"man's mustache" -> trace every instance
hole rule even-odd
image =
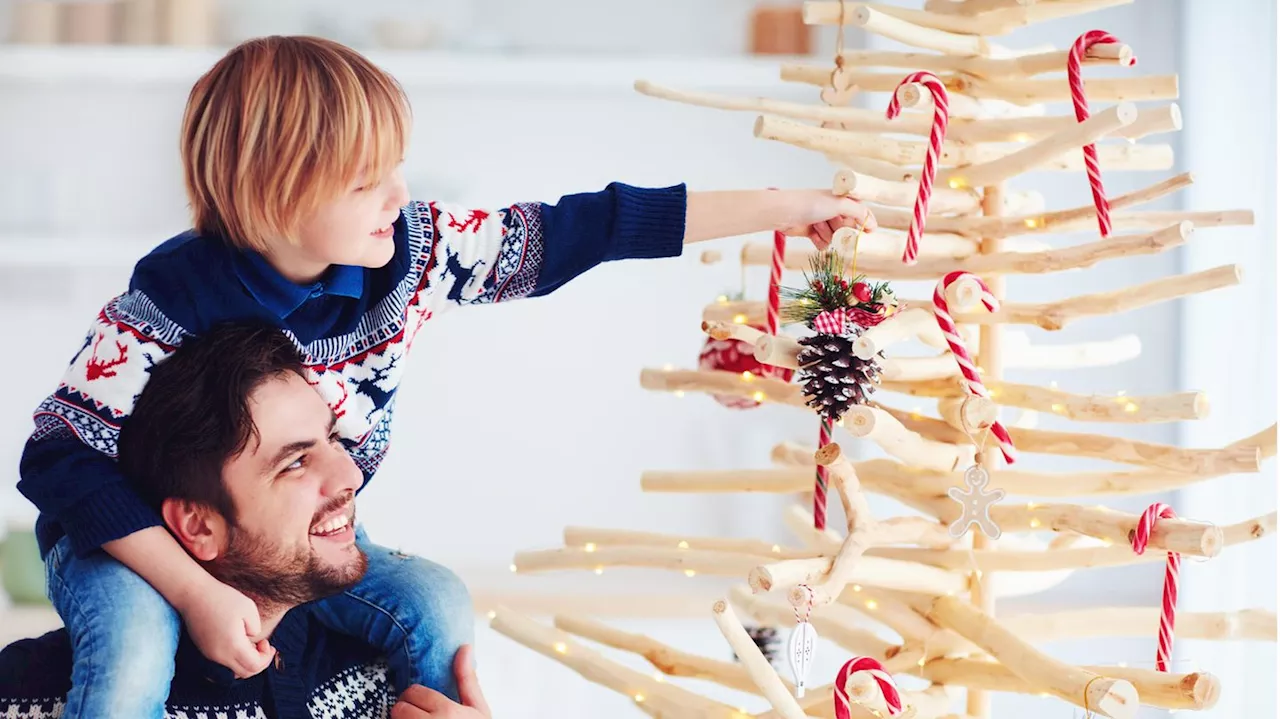
[[[341,509],[353,501],[354,495],[354,491],[346,489],[343,493],[329,501],[324,505],[313,515],[312,526],[319,522],[322,518]]]

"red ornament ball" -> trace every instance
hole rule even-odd
[[[869,286],[863,282],[859,282],[854,284],[852,291],[855,298],[860,302],[870,302],[872,298],[872,294]]]
[[[725,371],[740,374],[745,372],[760,378],[772,372],[771,377],[789,382],[794,374],[793,370],[763,365],[753,357],[754,347],[749,343],[734,339],[718,340],[712,337],[708,337],[699,355],[699,369]],[[732,409],[751,409],[757,407],[761,404],[752,398],[727,395],[711,395],[717,402]],[[762,332],[766,329],[761,326],[754,327]]]

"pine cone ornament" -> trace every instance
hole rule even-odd
[[[781,648],[781,638],[777,628],[765,626],[746,627],[748,634],[770,664],[775,664]],[[735,653],[734,661],[741,661]]]
[[[728,371],[740,374],[746,372],[759,377],[766,376],[772,369],[774,378],[789,382],[794,374],[793,370],[766,366],[755,359],[753,345],[734,339],[718,340],[709,336],[699,355],[699,369]],[[749,409],[757,407],[761,404],[750,397],[726,395],[712,395],[715,400],[722,405],[734,409]],[[765,331],[764,326],[754,326],[758,330]]]
[[[880,377],[881,367],[875,358],[863,360],[853,354],[853,342],[862,331],[856,327],[847,335],[821,333],[798,340],[803,348],[798,356],[800,367],[799,377],[809,406],[825,419],[835,422],[853,405],[866,403]]]

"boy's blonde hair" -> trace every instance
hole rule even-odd
[[[362,172],[372,182],[401,161],[411,124],[408,101],[399,83],[356,51],[327,39],[297,36],[251,39],[232,49],[196,82],[189,96],[180,136],[185,185],[198,233],[219,234],[236,247],[264,251],[274,239],[296,242],[296,230],[303,217],[345,192]]]

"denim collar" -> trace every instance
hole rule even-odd
[[[235,252],[233,265],[236,275],[247,290],[261,305],[283,321],[309,300],[326,295],[354,298],[361,297],[364,287],[364,269],[359,267],[344,265],[332,265],[319,280],[307,285],[296,284],[285,278],[258,253],[250,251]]]

